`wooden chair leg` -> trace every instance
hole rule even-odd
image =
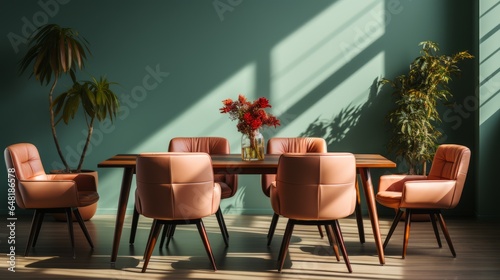
[[[79,208],[74,208],[73,211],[73,215],[74,215],[82,230],[91,248],[94,248],[94,246],[89,233],[84,222],[82,217],[78,209]]]
[[[215,214],[219,225],[219,226],[223,239],[227,248],[228,245],[228,240],[229,236],[228,231],[222,213],[220,206]]]
[[[333,231],[331,227],[331,225],[325,225],[325,229],[326,233],[329,243],[329,245],[333,246],[334,242]]]
[[[34,215],[33,216],[28,239],[27,245],[25,251],[24,256],[28,256],[29,250],[31,246],[34,246],[33,240],[34,240],[36,233],[40,228],[39,223],[41,223],[40,219],[40,215],[43,213],[40,211],[35,209]]]
[[[325,228],[329,241],[330,246],[333,248],[337,261],[340,261],[340,257],[338,247],[337,241],[334,234],[332,226],[334,225],[326,225]]]
[[[176,224],[166,224],[162,232],[162,235],[160,239],[160,246],[159,244],[160,249],[163,248],[164,243],[165,245],[165,248],[168,248],[170,242],[174,235],[176,227]],[[166,243],[165,243],[165,239],[166,239]]]
[[[202,240],[207,254],[211,262],[211,263],[214,270],[215,272],[217,269],[215,261],[213,254],[208,238],[204,225],[201,219],[199,219],[196,223],[200,236]]]
[[[293,220],[289,219],[287,223],[286,229],[283,238],[280,250],[278,257],[278,271],[282,270],[285,259],[288,249],[291,238],[295,224]]]
[[[317,226],[318,230],[319,233],[321,238],[324,238],[324,235],[322,230],[321,225],[319,225]]]
[[[163,225],[162,223],[155,219],[152,224],[150,238],[147,243],[144,255],[144,260],[143,267],[141,271],[143,274],[146,270],[155,245]]]
[[[274,212],[272,219],[267,236],[268,241],[267,244],[268,248],[270,246],[274,233],[279,219],[279,215],[275,213]]]
[[[170,228],[171,225],[166,225],[163,229],[161,236],[160,241],[159,247],[160,249],[164,247],[163,246],[165,242],[165,240],[168,234],[169,234]],[[169,246],[164,246],[167,247]]]
[[[449,247],[453,257],[456,257],[456,253],[452,243],[451,238],[448,231],[443,217],[441,213],[439,211],[436,215],[438,216],[438,220],[440,224],[444,235]]]
[[[134,204],[132,221],[130,234],[129,243],[130,244],[134,244],[138,223],[139,218],[139,214]]]
[[[404,232],[403,248],[402,257],[404,259],[406,255],[408,244],[409,239],[410,235],[411,220],[412,214],[412,210],[410,209],[406,209],[405,229]]]
[[[149,244],[151,241],[153,237],[154,232],[153,229],[154,223],[154,219],[153,221],[150,232],[149,231],[148,239],[146,244]],[[143,256],[143,259],[142,260],[144,261],[146,257],[146,250]]]
[[[70,208],[66,208],[66,214],[68,229],[70,235],[71,245],[73,253],[73,257],[75,260],[76,256],[75,245],[74,239],[73,222],[72,216],[72,212]]]
[[[333,230],[343,256],[347,268],[350,273],[352,273],[352,269],[351,266],[347,253],[345,246],[345,245],[338,221],[339,220],[335,220],[332,226],[333,226]]]
[[[435,235],[439,248],[442,248],[442,245],[440,237],[437,226],[436,222],[435,213],[430,213],[430,218],[433,228]]]
[[[43,210],[38,212],[39,214],[38,220],[37,223],[36,228],[33,239],[32,247],[35,247],[36,245],[37,240],[40,232],[43,221],[44,219],[45,213]]]
[[[329,243],[332,247],[336,255],[337,261],[340,261],[339,246],[341,251],[348,270],[351,274],[352,272],[351,264],[348,257],[339,223],[337,220],[325,221],[318,222],[316,221],[303,221],[299,220],[289,219],[287,223],[285,231],[278,256],[277,265],[278,263],[278,271],[282,270],[284,264],[293,232],[294,227],[296,224],[307,225],[324,225],[327,237],[328,237]]]
[[[395,217],[388,233],[386,237],[386,239],[383,245],[383,248],[386,248],[387,244],[388,244],[391,237],[398,224],[401,219],[401,218],[403,214],[405,212],[399,209]]]
[[[167,241],[165,247],[168,248],[169,244],[173,237],[176,229],[176,224],[173,224],[169,225],[167,232]]]

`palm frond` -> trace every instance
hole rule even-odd
[[[85,50],[88,50],[87,41],[78,37],[78,33],[71,29],[67,28],[62,28],[55,24],[47,24],[37,29],[34,36],[32,36],[29,42],[30,48],[19,64],[20,73],[25,72],[32,63],[33,67],[30,76],[33,76],[43,84],[48,84],[53,77],[59,77],[61,74],[66,73],[73,67],[73,61],[77,61],[76,66],[79,70],[84,67],[84,63],[86,56]]]

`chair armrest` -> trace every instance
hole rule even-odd
[[[276,174],[262,174],[261,177],[261,187],[264,194],[269,197],[270,195],[270,184],[276,180]]]
[[[218,209],[220,207],[221,193],[221,188],[219,183],[215,182],[214,184],[213,193],[212,210],[214,214]]]
[[[270,199],[272,207],[275,213],[280,214],[281,211],[280,210],[279,195],[276,183],[276,181],[274,181],[270,184],[269,189],[270,187]]]
[[[75,182],[79,191],[97,191],[97,175],[92,175],[92,173],[65,173],[63,174],[50,174],[49,173],[48,178],[52,180],[71,180]]]
[[[18,184],[19,192],[21,194],[21,198],[26,208],[56,208],[75,207],[79,205],[78,191],[75,182],[71,180],[20,180]]]
[[[412,175],[395,174],[391,175],[384,175],[380,177],[379,183],[379,187],[378,192],[389,191],[400,192],[404,189],[403,188],[404,183],[408,181],[423,180],[427,179],[427,176],[421,175]]]
[[[276,181],[272,181],[274,182],[271,182],[269,186],[270,190],[271,191],[275,191],[277,190],[277,186]]]
[[[426,180],[424,181],[409,181],[405,182],[402,195],[401,203],[401,207],[406,208],[416,208],[447,209],[452,207],[453,197],[455,193],[456,180]]]

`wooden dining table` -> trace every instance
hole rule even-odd
[[[370,172],[371,168],[396,168],[396,163],[378,154],[354,154],[356,161],[356,168],[361,180],[361,184],[363,188],[368,209],[369,216],[380,264],[385,264],[385,260],[379,225],[378,216],[376,206],[375,195]],[[122,233],[127,206],[138,154],[118,154],[99,163],[97,168],[123,168],[123,173],[118,203],[117,212],[111,257],[111,263],[114,265],[117,259],[119,246]],[[264,160],[252,161],[243,161],[240,154],[229,154],[225,155],[211,155],[214,173],[231,174],[275,174],[278,166],[279,155],[266,155]],[[358,183],[357,184],[357,192],[356,217],[361,244],[365,242],[361,208],[360,204],[361,200]]]

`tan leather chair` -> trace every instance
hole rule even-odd
[[[326,142],[323,138],[311,137],[276,137],[274,138],[270,138],[267,143],[267,154],[301,153],[327,153],[327,146]],[[261,176],[261,186],[264,194],[269,197],[270,195],[270,186],[276,179],[276,174],[266,174]],[[274,212],[267,236],[268,240],[268,246],[270,245],[280,216]],[[324,237],[320,227],[318,227],[321,237]]]
[[[436,222],[437,217],[449,247],[454,257],[456,256],[448,231],[441,212],[442,209],[453,209],[458,203],[461,196],[465,181],[470,159],[470,150],[464,146],[452,144],[444,144],[439,146],[434,157],[430,171],[427,176],[421,175],[384,175],[380,177],[379,190],[376,196],[377,202],[384,206],[397,209],[397,213],[384,243],[384,248],[386,247],[395,229],[403,214],[406,213],[405,222],[405,228],[402,258],[405,258],[407,250],[412,214],[423,213],[429,214],[430,218],[439,247],[442,247]]]
[[[73,258],[76,257],[74,244],[73,227],[72,217],[74,216],[78,222],[89,244],[93,249],[93,243],[78,209],[78,207],[83,207],[95,203],[99,200],[99,196],[96,190],[96,184],[94,176],[83,174],[46,174],[44,170],[38,150],[33,144],[27,143],[19,143],[8,146],[4,151],[4,155],[8,173],[16,176],[12,178],[9,175],[9,181],[13,179],[16,202],[18,207],[24,209],[35,209],[25,253],[27,257],[30,246],[35,247],[45,213],[66,213],[67,222],[71,240],[71,244],[73,251]]]
[[[330,240],[332,230],[339,245],[349,272],[352,271],[338,221],[338,220],[354,213],[356,202],[356,163],[354,155],[349,153],[288,153],[281,155],[279,160],[276,181],[271,185],[270,198],[273,209],[277,214],[289,218],[283,239],[278,259],[278,270],[281,271],[295,224],[325,226]]]
[[[136,208],[139,214],[154,219],[144,255],[144,261],[142,272],[146,271],[152,253],[160,232],[163,225],[172,226],[186,224],[196,224],[200,235],[214,270],[217,270],[216,265],[202,219],[215,213],[219,207],[221,194],[221,189],[218,183],[214,182],[213,172],[210,155],[203,153],[147,153],[139,155],[136,166]]]
[[[168,150],[170,152],[202,152],[210,154],[230,154],[230,148],[228,140],[222,137],[177,137],[170,140]],[[214,177],[215,182],[219,183],[222,192],[221,195],[221,199],[225,199],[234,196],[237,190],[237,175],[233,174],[215,174]],[[216,215],[223,238],[227,247],[229,236],[221,209],[219,208]],[[131,245],[135,237],[138,219],[138,215],[136,211],[134,211],[130,240]],[[167,230],[164,230],[159,247],[163,247],[164,242],[167,234]],[[169,232],[170,234],[165,246],[168,246],[170,238],[172,237],[175,227]]]
[[[177,137],[172,139],[169,144],[169,152],[202,152],[210,154],[230,154],[230,148],[228,140],[222,137]],[[233,197],[236,193],[238,184],[237,175],[233,174],[214,174],[214,180],[221,186],[221,199],[225,199]],[[216,213],[216,216],[226,247],[228,244],[229,235],[220,206]],[[162,239],[162,244],[166,232],[165,230]],[[173,234],[172,230],[169,237]]]

